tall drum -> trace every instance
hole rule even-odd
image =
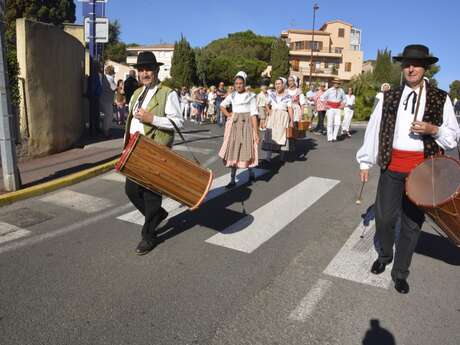
[[[211,187],[213,180],[213,175],[210,169],[204,169],[197,164],[186,159],[165,146],[156,143],[148,137],[136,133],[130,139],[120,158],[115,167],[116,170],[135,182],[152,191],[164,194],[181,203],[191,208],[192,210],[198,208],[204,200]]]
[[[460,248],[460,162],[452,158],[443,156],[429,158],[415,168],[408,176],[406,182],[406,191],[407,195],[410,200],[429,214],[440,228],[452,241],[456,245]]]

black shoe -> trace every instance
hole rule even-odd
[[[402,294],[407,294],[409,291],[409,285],[405,279],[397,279],[395,280],[395,284],[394,286],[396,291]]]
[[[382,263],[377,259],[373,264],[371,268],[371,273],[378,275],[379,274],[383,273],[387,264],[383,263]]]
[[[136,254],[140,256],[148,253],[154,249],[159,243],[159,240],[155,238],[156,239],[150,240],[146,240],[144,239],[140,241],[136,249]]]
[[[231,189],[235,187],[236,185],[237,184],[233,181],[231,182],[228,184],[227,184],[225,188],[227,189]]]

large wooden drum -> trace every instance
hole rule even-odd
[[[181,156],[165,146],[156,143],[151,139],[137,133],[130,138],[130,139],[120,158],[115,167],[116,171],[124,175],[135,182],[152,191],[164,194],[194,210],[200,206],[209,191],[213,181],[213,175],[211,170],[205,169]]]
[[[415,168],[408,176],[406,182],[406,192],[409,199],[418,206],[428,213],[439,227],[452,241],[456,245],[460,247],[460,162],[452,158],[443,156],[430,158],[426,160]]]

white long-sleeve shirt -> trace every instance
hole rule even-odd
[[[424,152],[424,144],[421,136],[413,133],[410,130],[415,114],[412,113],[412,100],[413,94],[408,100],[408,96],[414,91],[419,97],[420,89],[415,90],[406,85],[403,92],[399,106],[397,116],[393,144],[393,148],[400,150]],[[376,105],[366,129],[363,145],[357,153],[356,158],[362,170],[370,169],[377,161],[379,146],[379,136],[383,105],[383,100],[379,100]],[[444,149],[452,149],[456,147],[460,136],[460,131],[449,96],[448,95],[444,105],[443,114],[443,123],[439,128],[437,134],[433,136],[437,144]],[[422,92],[417,120],[422,122],[426,101],[426,86]],[[406,99],[408,101],[406,108]]]
[[[251,116],[255,116],[258,115],[258,110],[256,100],[256,96],[254,93],[244,92],[242,93],[234,92],[229,95],[224,99],[220,105],[221,107],[225,108],[232,104],[232,112],[237,113],[250,113]]]
[[[158,128],[165,130],[170,130],[174,131],[174,127],[169,120],[170,118],[176,125],[179,128],[183,127],[183,120],[178,96],[176,92],[173,91],[168,95],[165,107],[165,116],[154,116],[153,120],[152,125]],[[144,134],[144,128],[143,123],[134,117],[132,118],[130,129],[130,133],[133,134],[137,132]],[[149,103],[156,92],[158,88],[158,84],[154,88],[149,90],[140,108],[146,109]],[[133,108],[134,113],[139,107],[137,100]],[[134,98],[132,98],[130,102],[135,102]],[[130,106],[131,109],[131,103]]]

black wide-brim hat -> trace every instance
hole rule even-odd
[[[430,56],[429,48],[423,45],[416,44],[412,45],[405,46],[403,53],[399,56],[393,57],[394,62],[395,61],[401,62],[405,60],[415,60],[420,62],[426,65],[432,65],[439,61],[438,57]]]
[[[133,65],[134,68],[138,68],[142,66],[150,66],[154,67],[163,65],[163,63],[159,62],[157,62],[155,55],[151,52],[147,51],[143,51],[138,54],[137,63]]]

